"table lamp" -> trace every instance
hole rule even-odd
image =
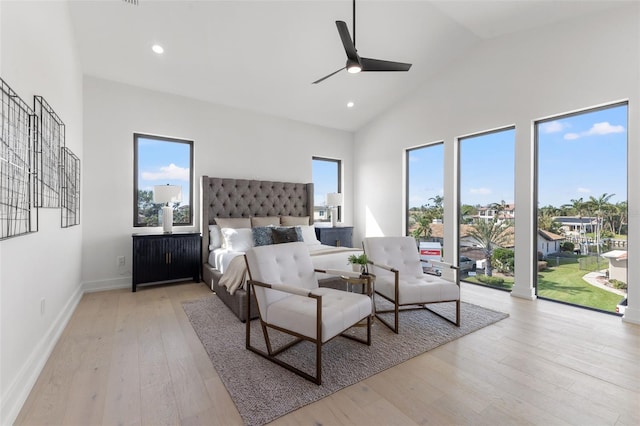
[[[164,233],[172,233],[173,217],[173,207],[168,205],[171,203],[181,202],[181,186],[166,184],[168,185],[160,185],[154,186],[153,198],[153,202],[157,204],[165,204],[162,208],[162,221]]]
[[[343,202],[343,193],[327,193],[326,198],[326,203],[331,209],[331,217],[332,227],[336,227],[337,223],[338,215],[337,211],[339,206],[342,206]]]

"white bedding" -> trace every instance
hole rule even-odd
[[[352,271],[352,266],[348,263],[347,258],[353,254],[360,254],[363,250],[354,248],[327,246],[329,245],[312,245],[308,246],[314,268],[319,269],[326,269]],[[236,257],[244,254],[244,252],[232,251],[225,249],[217,249],[210,252],[209,257],[209,264],[214,265],[223,275],[228,270],[231,260]],[[244,283],[230,283],[231,288],[228,288],[232,295],[238,287],[242,287]],[[334,276],[322,273],[317,273],[317,280]],[[228,281],[221,279],[221,284],[226,286]]]
[[[229,264],[233,258],[239,255],[243,255],[244,252],[233,251],[223,248],[219,248],[214,250],[210,251],[209,256],[209,264],[215,266],[223,275],[227,268]]]

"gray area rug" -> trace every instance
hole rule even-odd
[[[192,325],[207,351],[212,362],[247,425],[262,425],[303,406],[323,398],[339,390],[441,345],[503,319],[509,315],[463,302],[461,309],[461,324],[459,328],[426,310],[409,311],[400,314],[400,334],[396,335],[379,321],[375,321],[372,327],[372,343],[370,347],[339,336],[323,346],[323,385],[319,386],[245,349],[245,327],[216,295],[203,299],[183,303],[183,307]],[[310,373],[314,374],[315,348],[305,341],[280,355],[283,359]],[[258,320],[253,320],[252,325],[252,343],[256,346],[264,345],[264,341]],[[431,306],[451,318],[455,311],[452,303]],[[364,336],[365,328],[353,328],[353,333]],[[289,336],[277,336],[279,344],[288,340]],[[383,304],[376,299],[379,310]]]

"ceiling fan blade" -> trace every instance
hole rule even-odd
[[[346,23],[343,21],[336,21],[336,25],[340,36],[348,59],[357,62],[359,61],[359,57],[356,50],[353,42],[349,33]]]
[[[362,71],[407,71],[411,68],[412,64],[406,63],[388,61],[368,58],[361,57],[360,62],[362,66]]]
[[[323,77],[318,80],[315,81],[311,84],[316,84],[321,82],[330,77],[345,69],[347,67],[343,67]]]

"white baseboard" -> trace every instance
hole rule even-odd
[[[105,291],[124,288],[131,288],[131,277],[130,276],[126,277],[112,279],[100,280],[96,281],[84,282],[82,286],[83,293],[88,293],[101,291]]]
[[[131,276],[119,278],[82,283],[77,289],[39,343],[33,350],[13,382],[9,387],[0,404],[0,425],[9,425],[13,424],[53,350],[76,308],[84,293],[112,290],[131,287]]]
[[[56,318],[40,341],[33,349],[30,355],[20,370],[15,379],[8,388],[6,394],[2,396],[2,402],[0,408],[1,415],[0,420],[0,425],[9,425],[13,424],[28,396],[36,382],[60,337],[82,297],[82,286],[78,286],[77,289]]]

